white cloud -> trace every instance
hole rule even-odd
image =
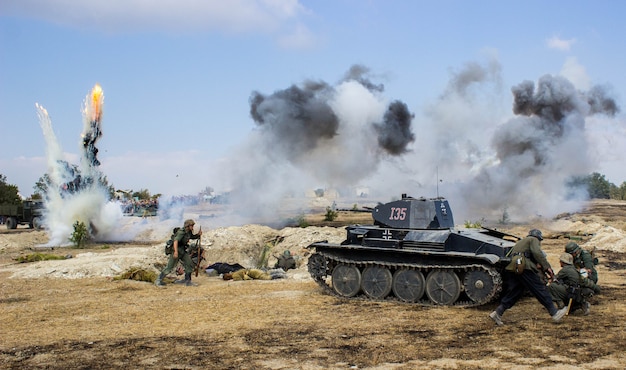
[[[566,78],[576,86],[580,90],[588,90],[591,86],[591,78],[587,75],[586,68],[578,62],[577,58],[573,57],[568,57],[565,62],[559,74]]]
[[[37,18],[66,26],[86,28],[95,28],[107,33],[119,33],[139,31],[181,32],[179,33],[202,31],[236,34],[246,33],[251,34],[259,33],[273,35],[279,39],[288,38],[290,46],[301,46],[303,39],[308,41],[312,36],[310,31],[302,24],[301,17],[311,12],[296,0],[155,0],[149,1],[133,0],[82,1],[68,0],[3,0],[2,13],[17,16]]]
[[[316,38],[306,26],[300,24],[295,27],[292,33],[284,35],[283,37],[280,37],[278,42],[281,47],[288,49],[307,49],[315,46],[316,42]]]
[[[577,40],[574,38],[567,40],[562,39],[557,36],[553,36],[547,40],[546,41],[547,46],[552,49],[555,49],[563,51],[569,51],[572,46]]]

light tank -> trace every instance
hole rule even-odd
[[[511,261],[507,255],[519,237],[488,228],[455,228],[452,211],[446,198],[414,198],[403,194],[401,199],[376,206],[372,211],[373,225],[353,225],[346,227],[348,237],[340,245],[323,241],[308,245],[312,252],[308,260],[308,270],[314,280],[327,292],[344,298],[363,298],[377,300],[396,300],[423,305],[461,306],[465,307],[482,305],[494,300],[502,290],[502,270]]]

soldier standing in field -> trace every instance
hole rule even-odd
[[[197,284],[191,282],[191,274],[193,270],[193,262],[190,254],[187,250],[189,239],[199,239],[202,234],[201,229],[197,234],[193,234],[193,230],[195,223],[193,220],[189,219],[184,222],[184,226],[177,231],[173,239],[173,250],[169,257],[167,266],[161,272],[155,283],[159,287],[165,286],[163,279],[175,268],[178,261],[181,261],[184,269],[185,276],[184,280],[177,281],[176,283],[181,283],[187,286],[193,286]]]
[[[499,305],[489,316],[498,325],[503,325],[502,316],[506,310],[512,308],[523,295],[527,289],[548,311],[554,322],[559,322],[567,311],[567,306],[559,311],[553,302],[550,294],[538,274],[539,268],[550,278],[554,278],[554,273],[541,248],[541,242],[543,239],[541,231],[537,229],[531,229],[528,236],[518,241],[511,251],[512,256],[523,255],[527,261],[523,270],[518,273],[514,272],[515,267],[510,265],[506,267],[503,276],[506,285],[506,289]]]

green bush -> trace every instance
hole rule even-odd
[[[68,239],[73,243],[75,248],[83,248],[89,238],[89,234],[86,225],[82,222],[76,221],[73,225],[74,230]]]
[[[301,214],[296,218],[296,222],[298,226],[298,227],[303,228],[310,226],[307,220],[306,219],[304,214]]]
[[[338,212],[334,210],[330,207],[326,207],[326,212],[325,216],[324,221],[334,221],[338,216]]]

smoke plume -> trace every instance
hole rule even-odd
[[[338,84],[332,85],[323,81],[305,81],[268,95],[254,90],[250,98],[250,114],[257,128],[238,152],[226,165],[231,176],[230,188],[237,194],[236,199],[249,212],[274,214],[281,198],[291,195],[299,197],[317,187],[341,189],[355,186],[376,172],[379,164],[384,158],[400,156],[410,151],[409,146],[415,139],[412,127],[413,116],[406,104],[398,100],[390,102],[383,96],[384,85],[370,82],[369,71],[365,66],[354,65],[344,76]]]
[[[54,133],[48,112],[41,105],[36,105],[40,123],[46,143],[49,182],[45,200],[45,206],[44,223],[48,231],[50,238],[48,245],[68,245],[70,237],[74,231],[74,225],[77,221],[87,226],[91,237],[96,240],[118,240],[122,236],[118,233],[114,234],[122,217],[122,213],[119,205],[109,201],[108,192],[103,183],[103,175],[97,167],[101,164],[97,158],[98,149],[96,145],[98,140],[102,135],[100,124],[102,115],[103,99],[102,91],[98,85],[87,95],[83,108],[83,116],[84,126],[80,143],[81,155],[79,164],[70,164],[64,157],[63,151]]]
[[[472,194],[465,199],[468,207],[483,214],[502,214],[503,210],[517,216],[539,215],[552,216],[557,212],[579,207],[581,199],[573,199],[565,184],[574,176],[587,176],[594,168],[588,154],[588,145],[585,138],[586,118],[596,114],[614,115],[618,110],[617,104],[602,87],[596,86],[588,92],[577,91],[572,83],[560,76],[545,75],[539,79],[537,85],[530,81],[525,81],[512,88],[514,102],[513,111],[516,116],[499,127],[493,136],[491,141],[495,156],[493,163],[483,167],[475,177],[462,186],[462,194]]]

